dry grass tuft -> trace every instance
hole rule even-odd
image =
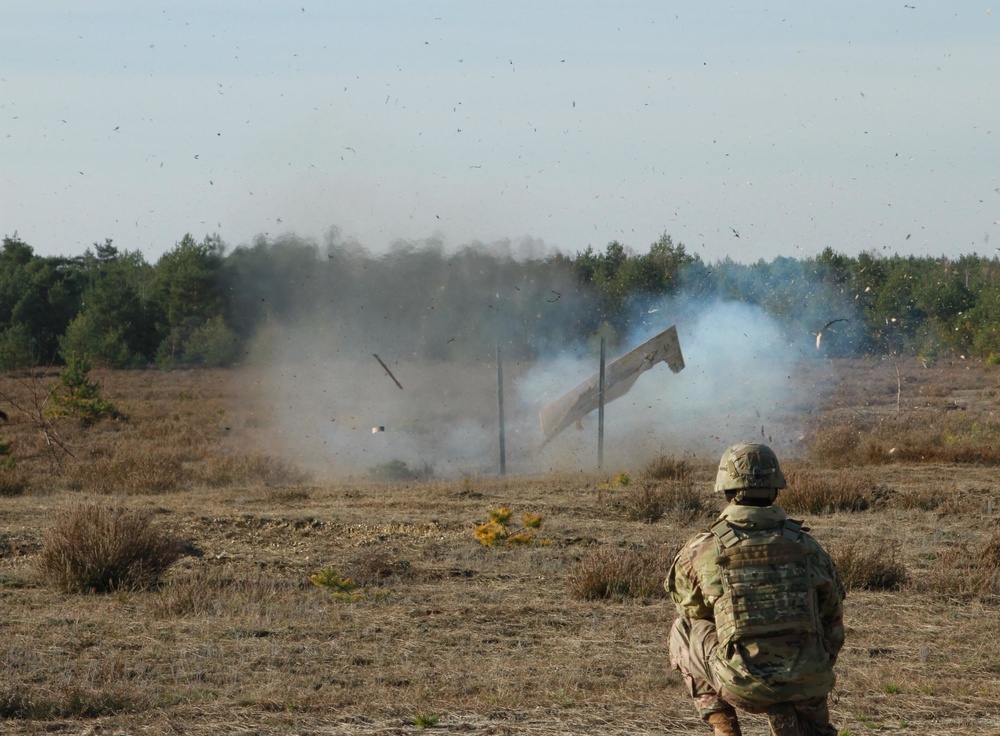
[[[432,464],[425,462],[421,465],[412,467],[404,461],[398,459],[394,459],[385,463],[377,465],[369,469],[369,474],[372,479],[382,481],[404,481],[429,480],[435,477],[435,472]]]
[[[134,511],[122,506],[84,503],[62,512],[44,536],[42,549],[38,562],[38,570],[43,580],[66,592],[105,592],[146,588],[158,582],[163,573],[182,556],[184,546],[180,541],[162,532],[152,524],[150,512]]]
[[[0,466],[0,497],[14,497],[24,495],[30,488],[29,474],[24,470],[16,466],[11,468]]]
[[[397,552],[380,547],[370,547],[364,549],[349,560],[344,566],[345,575],[362,586],[375,586],[384,585],[389,582],[402,580],[413,576],[413,572],[410,562],[399,558]]]
[[[135,448],[107,457],[98,457],[76,464],[68,473],[67,484],[70,489],[101,495],[121,494],[128,495],[155,494],[172,492],[182,487],[187,479],[184,470],[182,456],[169,449],[159,451],[143,448]]]
[[[647,462],[643,469],[643,474],[648,478],[654,480],[689,481],[693,475],[693,464],[685,459],[677,459],[670,455],[662,454]]]
[[[212,455],[206,460],[200,479],[207,485],[214,488],[232,485],[252,485],[275,486],[293,485],[306,482],[309,476],[284,460],[258,452]]]
[[[663,598],[667,595],[663,585],[666,573],[676,554],[676,549],[668,549],[662,546],[650,548],[620,548],[602,547],[582,560],[570,577],[570,589],[572,597],[582,600],[606,600],[619,601],[629,598]]]
[[[612,494],[607,500],[608,506],[628,519],[648,523],[653,523],[668,515],[680,523],[689,523],[697,519],[714,515],[715,511],[706,497],[697,490],[692,480],[681,480],[656,483],[643,483],[610,489],[604,492]]]
[[[953,597],[991,601],[996,601],[1000,595],[1000,534],[995,534],[978,549],[966,542],[959,542],[945,549],[939,554],[935,563],[921,581],[918,587],[927,592]]]
[[[830,551],[843,583],[848,590],[900,590],[910,581],[910,575],[901,558],[901,546],[898,541],[879,538],[855,539]]]
[[[231,578],[215,571],[201,569],[189,577],[171,580],[169,585],[165,585],[158,591],[158,595],[150,599],[147,608],[154,618],[164,620],[214,613],[218,606],[222,593],[231,582]]]
[[[139,711],[150,706],[147,699],[137,695],[126,683],[108,683],[102,687],[76,683],[66,683],[65,688],[55,692],[28,685],[16,686],[12,685],[0,686],[0,719],[24,721],[42,721],[60,718],[74,718],[91,719]]]
[[[854,512],[868,509],[872,504],[877,484],[867,473],[843,470],[831,479],[819,473],[806,469],[794,469],[786,472],[787,487],[779,491],[778,502],[782,507],[791,513],[806,514],[819,514],[840,511]]]
[[[304,580],[297,582],[282,576],[263,574],[259,570],[236,574],[231,569],[199,568],[190,573],[171,576],[158,588],[144,597],[142,606],[154,619],[170,621],[183,618],[226,617],[253,619],[262,611],[266,611],[278,601],[297,594],[308,585]]]
[[[806,436],[806,446],[808,450],[810,459],[823,465],[835,467],[861,462],[858,449],[863,440],[863,433],[858,427],[851,423],[836,423],[824,422],[812,428]]]
[[[279,506],[300,502],[308,501],[310,497],[310,492],[304,488],[292,486],[290,487],[277,487],[268,489],[264,495],[266,500]]]

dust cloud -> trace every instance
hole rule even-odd
[[[439,477],[491,475],[499,472],[497,347],[502,358],[507,473],[518,474],[597,469],[597,411],[555,437],[544,449],[538,413],[543,406],[598,370],[600,334],[608,335],[608,362],[673,324],[677,327],[686,368],[676,375],[663,363],[644,373],[628,394],[605,408],[605,471],[636,470],[658,454],[712,458],[737,440],[752,439],[768,442],[782,457],[794,454],[803,419],[821,395],[827,370],[810,333],[792,334],[758,308],[736,302],[704,301],[679,295],[668,299],[634,299],[626,308],[635,318],[616,330],[605,322],[597,299],[576,281],[569,260],[535,242],[478,244],[450,252],[439,243],[400,243],[384,256],[372,257],[356,245],[329,242],[316,252],[315,269],[289,288],[297,292],[295,313],[263,329],[249,361],[262,377],[255,387],[255,403],[269,414],[271,448],[322,480],[400,470]]]

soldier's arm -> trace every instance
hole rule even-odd
[[[699,582],[692,563],[690,547],[686,545],[678,554],[668,573],[664,586],[674,602],[679,614],[690,619],[713,619],[713,610],[705,601]]]
[[[823,627],[824,646],[835,661],[844,643],[845,637],[845,629],[843,621],[843,603],[846,593],[838,574],[835,565],[829,556],[824,552],[820,555],[822,563],[824,583],[818,588],[818,598],[820,619]]]

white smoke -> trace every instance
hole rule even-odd
[[[791,344],[777,323],[756,307],[736,302],[722,302],[698,306],[687,304],[681,309],[665,306],[655,313],[667,320],[673,310],[680,313],[677,328],[686,367],[676,375],[663,363],[642,374],[630,392],[605,407],[605,467],[636,468],[659,454],[713,457],[732,444],[745,439],[768,443],[780,454],[794,454],[801,421],[819,397],[812,379],[806,379],[800,370],[804,362],[816,367],[816,358],[801,348],[809,343]],[[564,355],[538,366],[526,377],[522,395],[535,405],[546,397],[550,400],[599,368],[597,353],[585,357]],[[597,449],[597,412],[590,414],[577,429],[571,428],[558,435],[540,456],[541,465],[595,467]],[[629,349],[670,325],[669,321],[644,330],[629,341]]]
[[[256,398],[278,429],[270,439],[273,448],[319,477],[362,476],[395,460],[415,470],[430,469],[438,476],[493,474],[499,470],[499,433],[496,354],[484,337],[476,348],[447,359],[431,360],[394,350],[395,334],[386,310],[378,311],[362,302],[354,312],[344,311],[340,323],[321,325],[309,322],[270,333],[260,346],[262,376]],[[647,310],[650,321],[607,353],[608,361],[675,323],[687,367],[676,375],[663,363],[644,373],[627,395],[607,405],[605,416],[605,469],[635,471],[658,454],[710,458],[744,438],[766,442],[783,458],[794,453],[801,420],[819,399],[815,378],[803,379],[801,365],[810,365],[809,375],[822,374],[822,362],[807,350],[814,340],[808,333],[793,341],[760,309],[741,303],[697,303],[674,299]],[[503,366],[507,472],[517,475],[560,469],[593,470],[597,465],[597,411],[561,433],[542,449],[539,409],[599,369],[599,340],[548,353],[536,361],[506,357]],[[429,311],[425,329],[442,337],[456,333]],[[495,299],[517,286],[499,283]],[[462,289],[452,278],[448,287],[453,296]],[[374,359],[377,352],[393,376]]]

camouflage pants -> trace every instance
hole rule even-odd
[[[755,707],[749,703],[731,702],[720,695],[721,688],[711,666],[712,659],[718,643],[714,621],[694,620],[678,617],[671,628],[669,644],[671,668],[680,672],[694,701],[699,716],[703,719],[716,712],[734,712],[734,706],[750,712],[767,714],[773,736],[837,736],[838,730],[830,724],[827,697],[810,698],[792,703],[775,704],[769,707]]]

